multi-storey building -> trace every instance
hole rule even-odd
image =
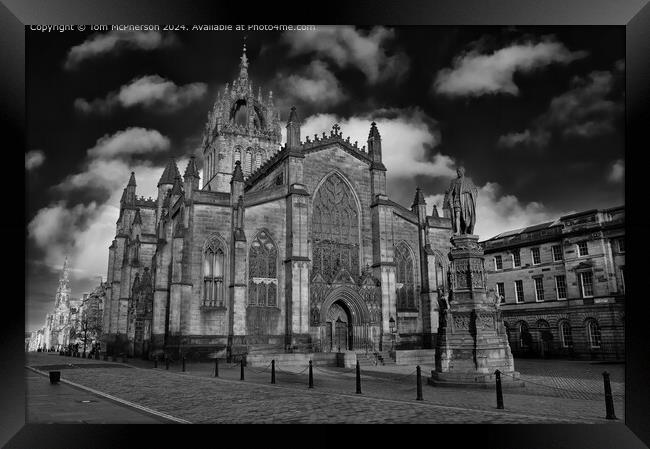
[[[591,210],[561,217],[557,220],[500,234],[481,243],[485,253],[485,264],[489,284],[501,298],[501,307],[513,354],[520,356],[565,356],[585,358],[622,358],[624,354],[625,247],[624,228],[624,206],[602,210]]]

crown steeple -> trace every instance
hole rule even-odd
[[[180,173],[178,169],[174,158],[171,157],[168,162],[158,183],[158,188],[162,185],[173,185],[176,177],[180,177]]]

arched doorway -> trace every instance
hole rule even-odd
[[[327,314],[327,320],[325,324],[325,339],[324,346],[325,350],[339,352],[353,349],[353,332],[351,315],[346,305],[341,301],[336,301],[330,307]]]

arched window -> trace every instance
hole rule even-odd
[[[207,247],[204,253],[203,262],[204,287],[203,300],[204,305],[210,307],[223,307],[225,302],[224,285],[224,252],[219,243],[213,240]]]
[[[245,166],[247,173],[248,174],[252,173],[254,166],[254,156],[251,148],[249,146],[246,151],[246,157]]]
[[[235,147],[234,154],[233,168],[237,160],[241,162],[242,151],[241,147]]]
[[[524,321],[519,321],[517,324],[518,328],[517,328],[519,335],[519,342],[520,348],[524,349],[528,348],[531,338],[529,331],[528,324]]]
[[[315,194],[312,207],[312,273],[320,273],[326,283],[332,282],[341,270],[346,270],[355,280],[359,275],[359,214],[353,193],[341,176],[332,173],[323,183]]]
[[[266,231],[261,230],[251,244],[249,252],[249,277],[248,304],[251,306],[260,306],[277,307],[277,260],[278,254],[276,246]]]
[[[586,323],[588,340],[591,348],[601,348],[601,332],[600,327],[598,323],[595,319],[588,319]]]
[[[410,249],[406,243],[402,242],[395,247],[396,278],[397,288],[397,309],[412,309],[416,308],[414,278],[414,264]]]
[[[262,163],[262,154],[260,150],[259,149],[256,153],[255,158],[255,170],[259,169]]]
[[[246,101],[240,98],[233,106],[233,118],[236,125],[244,127],[248,126],[248,107]]]
[[[572,335],[570,323],[566,320],[561,320],[558,326],[561,344],[563,348],[568,348],[573,346]]]

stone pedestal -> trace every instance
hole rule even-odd
[[[450,252],[449,291],[447,304],[441,303],[440,318],[435,358],[435,368],[428,383],[433,385],[476,386],[495,386],[494,373],[497,369],[501,371],[503,385],[521,385],[519,374],[514,369],[514,363],[503,321],[495,300],[487,295],[483,253],[478,243],[478,235],[457,235],[452,238],[452,248]]]

